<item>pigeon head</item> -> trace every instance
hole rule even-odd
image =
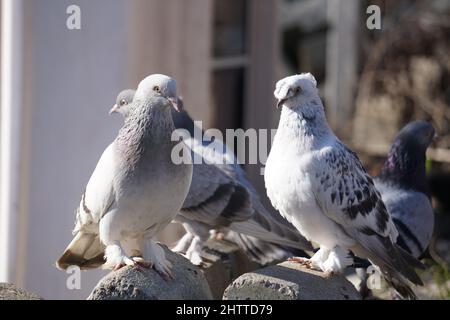
[[[416,121],[408,124],[398,133],[390,150],[379,177],[380,179],[403,187],[407,189],[411,189],[423,192],[429,194],[426,178],[425,161],[426,163],[426,150],[433,141],[435,137],[435,130],[430,123],[423,121]]]
[[[415,121],[406,125],[398,134],[395,140],[400,142],[413,148],[417,148],[418,151],[425,152],[426,150],[436,138],[436,133],[434,127],[429,123],[425,121]]]
[[[177,90],[177,86],[176,81],[172,78],[165,75],[159,74],[152,74],[144,79],[140,82],[136,91],[134,98],[137,101],[144,101],[150,98],[163,98],[167,99],[170,103],[177,111],[181,111],[182,106],[178,101]]]
[[[122,114],[126,118],[128,114],[136,91],[132,89],[127,89],[122,91],[117,96],[115,105],[113,106],[109,112],[111,114],[115,113],[119,113]]]
[[[313,75],[309,73],[302,73],[302,74],[290,76],[282,79],[277,82],[276,87],[274,93],[275,98],[278,99],[277,108],[279,108],[284,105],[289,108],[292,108],[297,106],[302,105],[312,100],[318,96],[317,89],[317,83]]]
[[[116,113],[120,113],[125,119],[128,116],[136,91],[132,89],[125,89],[120,92],[117,96],[115,105],[112,108],[109,113],[111,114]],[[175,109],[171,109],[172,117],[174,124],[175,128],[180,129],[184,129],[188,130],[193,137],[194,123],[192,119],[189,115],[184,109],[184,105],[182,97],[178,97],[178,105],[181,106],[182,111],[176,111]]]

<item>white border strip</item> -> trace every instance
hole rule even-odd
[[[21,122],[22,94],[22,0],[2,0],[1,15],[1,90],[0,157],[0,282],[10,282],[15,280],[15,244],[17,237],[17,219],[19,203],[18,191],[19,183],[19,164],[21,133],[20,126]]]

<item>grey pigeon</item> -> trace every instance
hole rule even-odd
[[[136,92],[134,100],[130,107],[128,116],[116,139],[106,148],[93,173],[82,196],[76,217],[75,236],[57,263],[58,267],[65,269],[71,265],[76,265],[83,269],[100,267],[117,269],[125,265],[133,265],[143,267],[152,267],[165,278],[171,277],[171,264],[165,257],[163,249],[153,240],[157,233],[172,221],[181,207],[186,197],[192,177],[192,165],[185,164],[177,165],[171,161],[171,152],[175,142],[170,141],[174,127],[170,109],[177,106],[177,90],[175,80],[165,75],[154,74],[141,81]]]
[[[396,243],[414,257],[419,258],[424,254],[431,240],[434,228],[434,214],[431,202],[429,188],[427,182],[425,165],[427,148],[433,141],[435,137],[435,131],[432,125],[424,121],[415,121],[406,125],[396,136],[380,174],[374,179],[375,185],[379,191],[388,211],[391,215],[399,233]],[[360,292],[365,296],[371,295],[367,283],[367,272],[364,268],[356,271],[361,279]],[[364,260],[361,264],[367,266]]]
[[[117,112],[122,114],[125,119],[128,115],[130,110],[130,105],[132,104],[136,91],[133,89],[127,89],[122,91],[121,91],[116,98],[116,102],[112,108],[110,109],[109,114],[112,114]],[[179,102],[181,101],[180,99]]]
[[[427,182],[425,165],[427,148],[433,141],[435,137],[435,131],[432,125],[424,121],[416,121],[408,124],[397,134],[380,174],[374,179],[376,188],[380,191],[383,200],[399,233],[397,244],[418,259],[424,253],[428,246],[434,230],[434,215],[429,188]]]
[[[256,191],[246,178],[245,174],[237,162],[235,156],[221,141],[214,140],[215,148],[211,148],[211,141],[196,139],[193,130],[198,130],[202,134],[186,111],[178,113],[173,112],[174,123],[176,128],[186,130],[190,137],[185,140],[193,153],[192,157],[198,156],[204,158],[201,164],[194,164],[192,183],[184,204],[175,220],[183,225],[187,232],[172,250],[184,253],[195,264],[201,264],[203,260],[201,253],[210,235],[210,230],[219,230],[225,233],[226,237],[237,244],[246,252],[251,259],[261,264],[266,264],[276,260],[280,260],[299,253],[305,254],[299,250],[312,250],[311,246],[298,232],[293,226],[279,222],[264,208]],[[116,105],[112,108],[126,117],[128,112],[128,106],[132,100],[131,90],[124,90],[117,96]]]
[[[316,79],[309,73],[287,77],[277,82],[274,94],[282,110],[278,129],[266,164],[265,179],[267,193],[274,206],[288,220],[309,240],[319,244],[320,248],[311,259],[293,259],[310,267],[329,273],[342,273],[345,267],[352,264],[353,260],[349,255],[349,249],[359,257],[369,259],[392,285],[397,287],[409,298],[414,298],[414,294],[410,288],[407,279],[416,284],[423,284],[413,268],[424,266],[395,243],[398,232],[371,178],[366,172],[356,154],[346,147],[333,133],[327,122],[321,100],[318,95]]]

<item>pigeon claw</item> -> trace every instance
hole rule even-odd
[[[120,263],[116,265],[115,265],[113,269],[113,271],[116,271],[126,266],[126,264],[124,263]]]
[[[331,270],[328,270],[323,273],[325,273],[325,277],[328,278],[330,278],[336,274],[335,272]]]
[[[287,261],[297,263],[306,266],[306,267],[310,267],[311,265],[311,263],[309,259],[301,257],[291,257],[287,259]]]
[[[153,263],[150,261],[146,261],[141,257],[133,257],[134,264],[138,269],[141,268],[145,269],[149,269],[153,267]]]
[[[313,265],[313,264],[310,259],[305,258],[301,257],[291,257],[286,260],[292,262],[297,263],[308,269],[314,270],[315,269]]]
[[[166,281],[168,281],[174,279],[174,276],[171,270],[172,265],[167,259],[166,261],[153,264],[153,269]]]
[[[213,239],[219,241],[221,241],[225,239],[225,234],[219,231],[215,231],[212,236]]]
[[[166,268],[163,270],[154,268],[157,273],[166,281],[169,281],[174,279],[173,273],[172,273],[170,269],[166,269]]]

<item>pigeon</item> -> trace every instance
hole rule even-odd
[[[158,232],[171,222],[181,207],[186,197],[192,177],[192,164],[174,164],[171,158],[171,151],[176,142],[170,141],[174,128],[171,112],[171,106],[180,111],[177,102],[177,89],[175,80],[165,75],[154,74],[147,77],[139,83],[133,102],[130,106],[129,113],[115,140],[104,151],[93,173],[81,198],[80,205],[77,211],[74,238],[58,261],[57,266],[63,270],[74,264],[82,269],[101,267],[111,269],[118,269],[126,265],[149,268],[153,267],[164,279],[172,278],[171,265],[166,258],[162,247],[153,241]]]
[[[130,108],[129,106],[133,101],[134,96],[136,92],[134,89],[127,89],[122,91],[117,95],[116,102],[112,108],[110,109],[109,114],[118,113],[122,114],[125,118],[128,116]],[[179,104],[180,104],[182,100],[178,100]]]
[[[173,112],[174,125],[178,129],[184,129],[187,134],[184,140],[192,152],[192,159],[199,156],[203,161],[193,164],[193,177],[189,192],[179,214],[174,220],[182,224],[187,232],[172,250],[186,255],[193,264],[200,265],[205,264],[201,253],[205,247],[205,242],[209,239],[211,231],[218,230],[224,233],[227,239],[235,243],[254,261],[262,265],[281,260],[296,254],[307,255],[302,250],[312,250],[311,244],[303,238],[293,226],[279,221],[263,206],[257,192],[247,179],[244,172],[238,163],[233,152],[226,147],[219,139],[214,139],[214,150],[210,139],[197,138],[194,131],[198,129],[200,134],[204,134],[195,124],[187,112],[184,109],[181,113]],[[123,90],[117,97],[116,104],[112,110],[121,114],[126,118],[128,113],[128,106],[133,102],[132,90]]]
[[[422,264],[405,251],[395,244],[398,232],[372,179],[365,170],[356,154],[341,142],[333,133],[327,122],[322,102],[318,94],[317,83],[313,75],[304,73],[287,77],[277,82],[274,94],[278,101],[277,107],[282,109],[278,128],[267,160],[264,178],[268,196],[275,208],[300,231],[305,238],[318,244],[320,248],[310,259],[298,258],[291,259],[312,268],[320,270],[328,274],[341,273],[354,262],[348,250],[357,256],[369,260],[383,275],[388,282],[405,294],[405,298],[415,298],[408,281],[421,286],[422,282],[413,267],[423,268]]]
[[[397,244],[414,257],[419,258],[423,255],[431,240],[434,228],[434,213],[431,202],[431,196],[426,177],[426,150],[436,137],[435,130],[431,124],[425,121],[415,121],[408,124],[397,134],[380,174],[374,179],[375,185],[381,194],[382,199],[396,226],[399,233],[397,240]]]
[[[423,256],[431,240],[434,229],[434,213],[431,203],[431,197],[426,178],[425,162],[426,158],[426,150],[436,137],[434,127],[426,121],[415,121],[408,124],[398,133],[388,154],[387,158],[379,175],[375,177],[374,182],[399,233],[395,243],[419,260]],[[357,262],[365,268],[356,269],[361,281],[359,291],[364,296],[369,296],[371,292],[367,286],[368,275],[365,269],[371,264],[366,261]]]

